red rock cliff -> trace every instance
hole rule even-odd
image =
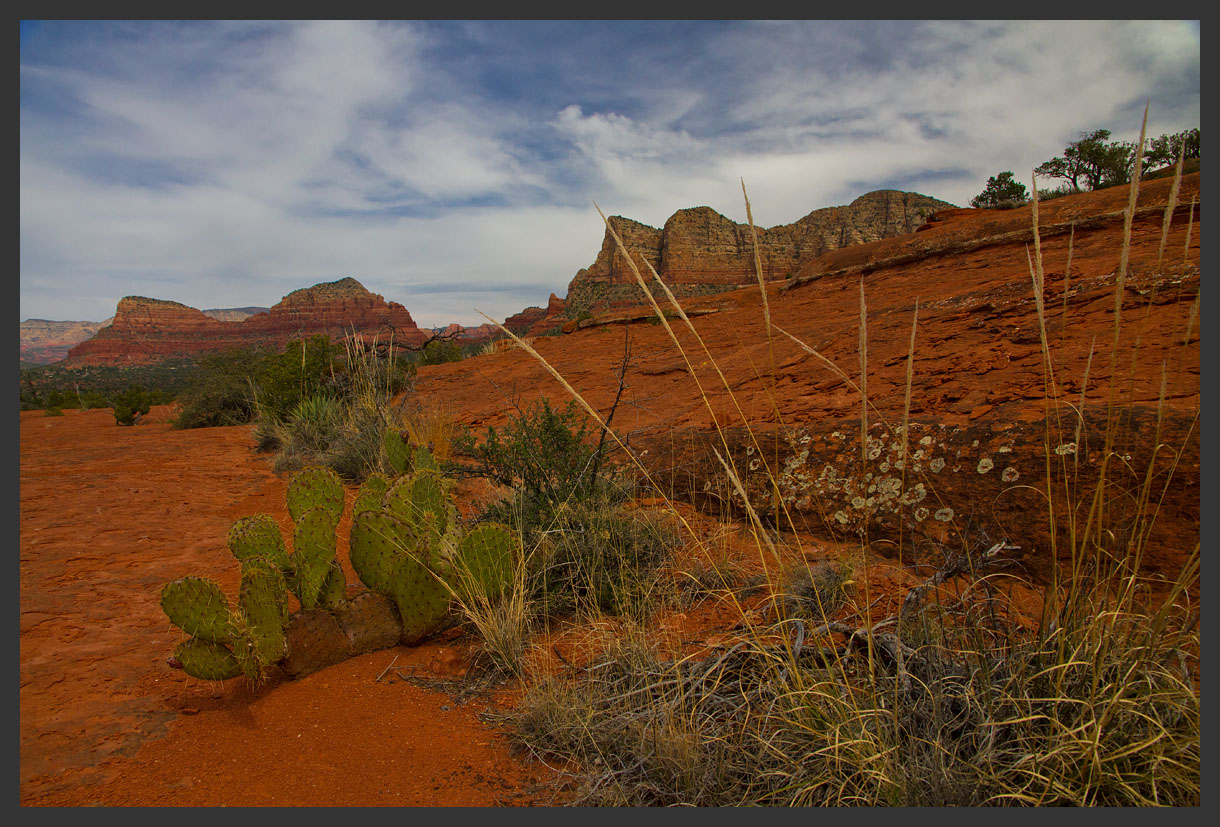
[[[706,206],[678,210],[660,230],[617,215],[609,219],[646,279],[649,274],[643,263],[648,261],[679,297],[721,292],[756,281],[750,226],[736,223]],[[804,263],[835,249],[914,232],[930,213],[954,206],[921,194],[881,189],[858,198],[849,205],[815,210],[792,224],[757,229],[760,256],[765,280],[781,279],[795,274]],[[569,286],[567,301],[568,314],[642,302],[633,274],[608,231],[594,263],[576,274]]]

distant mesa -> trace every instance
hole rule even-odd
[[[349,277],[293,291],[271,308],[234,321],[224,320],[177,302],[130,295],[120,300],[111,324],[69,350],[63,366],[152,364],[172,358],[191,357],[232,347],[272,346],[283,347],[289,340],[323,333],[339,340],[349,335],[412,346],[425,342],[428,335],[418,329],[406,307],[370,292],[355,279]]]

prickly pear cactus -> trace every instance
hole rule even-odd
[[[360,489],[354,504],[352,513],[354,517],[363,511],[380,509],[383,497],[389,486],[389,481],[383,474],[375,473],[368,477]]]
[[[440,473],[440,468],[433,455],[426,445],[418,445],[413,452],[413,467],[415,471],[428,470]]]
[[[235,557],[243,563],[253,557],[260,557],[274,563],[283,571],[291,569],[283,538],[278,525],[272,516],[267,514],[257,514],[238,519],[232,526],[228,535],[228,545]]]
[[[398,559],[393,578],[391,595],[397,605],[403,626],[402,643],[413,645],[437,629],[447,614],[450,597],[450,591],[433,572],[417,559],[408,555],[403,555]]]
[[[341,481],[335,472],[329,468],[314,465],[297,473],[290,482],[287,492],[287,504],[289,512],[294,522],[298,521],[304,513],[319,507],[327,509],[333,516],[333,522],[338,523],[344,508],[345,494]]]
[[[190,575],[168,583],[162,590],[160,603],[169,620],[188,634],[205,641],[226,645],[231,639],[233,632],[228,601],[221,587],[211,580]]]
[[[336,558],[331,564],[326,578],[323,582],[319,595],[318,603],[321,608],[334,609],[341,605],[346,599],[347,594],[346,587],[346,576],[339,562]]]
[[[458,544],[455,565],[454,590],[465,600],[496,600],[512,582],[517,543],[514,536],[506,526],[496,523],[486,523],[476,527],[464,536]]]
[[[187,674],[205,680],[224,680],[242,675],[242,667],[228,646],[196,637],[192,637],[176,646],[173,654]]]
[[[397,605],[403,626],[402,641],[412,645],[436,629],[447,613],[450,596],[449,588],[426,566],[426,548],[410,524],[383,510],[361,512],[353,521],[350,546],[352,565],[360,578],[370,589],[389,595]]]
[[[410,447],[399,431],[389,427],[383,437],[383,445],[390,467],[399,475],[406,474],[411,468],[411,458]]]
[[[284,654],[284,635],[289,616],[285,578],[280,568],[270,561],[255,557],[247,560],[243,565],[239,597],[239,607],[244,616],[246,626],[262,660],[269,663],[279,660]]]
[[[396,560],[411,543],[411,533],[408,527],[387,511],[365,511],[357,514],[353,520],[350,536],[350,558],[352,566],[359,578],[369,589],[387,594],[392,593],[392,583]]]
[[[303,609],[317,608],[320,604],[323,586],[329,575],[336,553],[336,541],[335,532],[337,519],[325,504],[302,513],[296,523],[294,535],[294,552],[291,558],[293,569],[292,584]]]

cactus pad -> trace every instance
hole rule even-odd
[[[161,605],[169,620],[188,634],[206,641],[222,644],[228,642],[233,632],[227,599],[220,587],[213,581],[195,576],[187,576],[166,584],[161,593]]]
[[[284,634],[288,619],[287,593],[284,575],[274,563],[258,558],[251,558],[243,565],[239,599],[239,606],[252,639],[262,658],[268,662],[274,662],[284,655]]]
[[[495,523],[488,523],[476,527],[462,538],[458,546],[457,575],[455,589],[466,599],[494,600],[502,594],[512,580],[516,543],[512,532],[505,526]]]
[[[353,568],[360,579],[369,589],[388,594],[392,592],[392,584],[398,558],[403,555],[411,536],[410,528],[386,511],[365,511],[357,514],[353,521],[350,538],[350,557]]]
[[[410,470],[411,464],[410,447],[399,431],[392,428],[386,430],[383,439],[383,446],[390,466],[399,475],[405,474]]]
[[[284,570],[289,569],[289,562],[283,539],[279,527],[274,518],[267,514],[258,514],[236,520],[228,533],[228,546],[236,558],[243,563],[252,557],[261,557],[271,561]]]
[[[440,472],[440,468],[433,455],[427,446],[420,445],[415,448],[413,455],[413,467],[415,471],[426,470]]]
[[[360,489],[354,504],[352,513],[353,517],[363,511],[370,510],[377,510],[381,507],[382,499],[389,486],[389,481],[385,476],[379,473],[374,473],[368,477]]]
[[[312,609],[318,607],[323,585],[329,575],[331,566],[336,554],[335,519],[332,512],[325,506],[318,506],[300,515],[294,533],[294,553],[292,557],[296,593],[304,609]]]
[[[337,524],[342,514],[345,501],[345,494],[341,481],[334,471],[326,467],[314,466],[296,473],[290,481],[287,492],[287,506],[294,522],[298,521],[307,512],[319,507],[327,509],[333,516],[333,522]]]
[[[408,645],[414,645],[437,629],[447,614],[450,596],[448,589],[427,567],[412,557],[404,555],[399,559],[394,579],[392,596],[398,608],[403,627],[402,642]]]
[[[346,576],[337,558],[331,561],[329,572],[323,583],[319,594],[318,603],[320,607],[331,609],[335,608],[345,602],[347,594],[346,587]]]
[[[241,666],[228,646],[194,637],[179,644],[174,651],[174,656],[181,664],[184,671],[191,676],[206,680],[222,680],[239,676],[242,672]]]

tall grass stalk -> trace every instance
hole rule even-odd
[[[1184,162],[1185,142],[1183,142],[1175,168],[1174,178],[1166,208],[1163,220],[1161,239],[1158,249],[1157,264],[1157,270],[1160,270],[1162,260],[1168,237],[1169,230],[1173,214],[1178,202],[1178,197],[1181,181]]]

